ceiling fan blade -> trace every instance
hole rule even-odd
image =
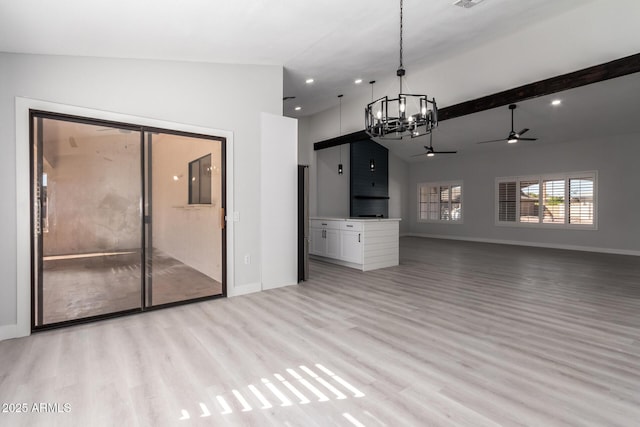
[[[535,141],[539,138],[517,138],[518,141]]]
[[[456,151],[435,151],[432,153],[437,154],[454,154],[458,152]]]
[[[502,138],[500,139],[489,140],[485,141],[477,142],[477,144],[493,143],[494,142],[506,141],[509,138]]]
[[[525,128],[521,130],[518,134],[520,136],[529,131],[531,129],[527,128]]]

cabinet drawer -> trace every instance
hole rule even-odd
[[[335,229],[339,229],[339,223],[344,222],[342,221],[328,220],[324,220],[312,219],[314,220],[310,220],[310,228],[314,228]]]
[[[340,229],[344,230],[353,231],[362,231],[363,229],[363,224],[364,223],[360,222],[345,221],[340,224]]]

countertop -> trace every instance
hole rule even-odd
[[[401,218],[376,218],[370,217],[372,218],[362,217],[347,218],[331,217],[310,217],[311,220],[321,220],[342,221],[346,221],[369,222],[378,222],[397,221],[401,221]]]

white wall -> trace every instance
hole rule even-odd
[[[219,282],[222,278],[222,230],[220,226],[221,192],[221,142],[207,139],[183,137],[170,134],[153,135],[152,160],[153,164],[152,223],[153,230],[152,239],[155,248]],[[211,155],[212,172],[211,177],[211,205],[189,205],[189,163],[208,154]],[[174,175],[180,179],[174,180]]]
[[[227,286],[230,295],[237,294],[261,281],[259,201],[260,153],[260,112],[282,114],[282,68],[277,66],[230,65],[197,63],[10,54],[2,53],[0,59],[0,176],[4,209],[0,210],[0,233],[3,237],[3,244],[0,248],[0,271],[4,277],[0,284],[0,337],[17,323],[17,307],[18,253],[23,253],[28,242],[18,241],[18,225],[23,226],[25,218],[17,218],[17,212],[28,212],[28,159],[24,162],[22,149],[16,150],[17,133],[25,131],[16,128],[16,122],[24,118],[16,116],[16,97],[20,97],[157,120],[228,131],[233,140],[234,153],[227,153],[233,164],[234,208],[239,214],[239,222],[234,224],[234,240],[230,243],[234,251],[234,281]],[[252,254],[252,263],[248,265],[242,263],[243,254]]]
[[[317,185],[316,189],[317,211],[317,216],[336,217],[340,217],[345,218],[350,216],[350,150],[349,145],[341,145],[343,146],[333,147],[316,151],[316,173]],[[342,152],[343,175],[338,175],[338,167],[340,160],[340,149]]]
[[[269,114],[261,114],[261,219],[262,289],[270,289],[297,283],[298,206],[297,202],[298,178],[297,172],[298,158],[297,148],[298,142],[297,120]]]
[[[461,239],[520,243],[541,246],[572,248],[597,251],[640,254],[640,228],[637,214],[640,210],[640,200],[637,196],[640,179],[640,170],[637,166],[637,160],[640,156],[640,134],[609,137],[603,140],[577,141],[551,145],[517,145],[504,150],[493,150],[489,152],[429,159],[425,162],[411,163],[409,178],[410,197],[409,224],[411,233]],[[495,225],[495,178],[500,177],[586,171],[598,170],[598,230],[587,230],[515,227]],[[417,184],[436,181],[463,180],[463,224],[417,223]]]
[[[399,224],[399,230],[401,234],[407,233],[409,230],[409,188],[409,167],[408,163],[404,161],[391,152],[389,152],[389,218],[402,218]]]

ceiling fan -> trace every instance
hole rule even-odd
[[[414,155],[410,156],[412,157],[416,157],[425,155],[428,157],[432,157],[436,155],[434,154],[454,154],[458,152],[456,151],[435,151],[432,146],[432,133],[430,133],[430,137],[429,146],[424,146],[427,152]]]
[[[476,143],[480,144],[498,142],[502,141],[506,141],[509,143],[515,143],[519,141],[534,141],[538,138],[523,138],[522,135],[530,130],[527,128],[522,129],[521,131],[516,133],[514,130],[514,111],[516,108],[516,104],[512,104],[508,107],[511,111],[511,130],[507,138],[503,138],[478,142]]]

